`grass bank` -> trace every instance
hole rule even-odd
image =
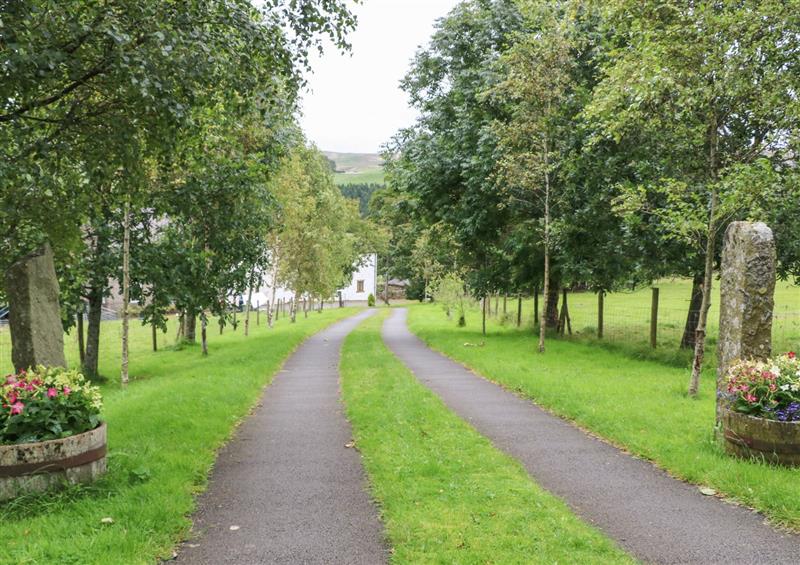
[[[202,357],[198,346],[149,352],[149,330],[141,328],[132,334],[131,383],[126,391],[118,388],[118,334],[112,325],[104,325],[101,371],[113,379],[103,387],[105,405],[103,416],[108,423],[109,449],[109,474],[91,487],[68,489],[59,493],[24,497],[0,506],[0,564],[128,564],[153,563],[159,558],[170,558],[173,547],[190,530],[189,516],[195,505],[195,495],[204,489],[217,449],[226,441],[237,423],[246,415],[287,356],[308,336],[355,311],[351,309],[331,309],[291,324],[283,318],[272,331],[265,326],[251,327],[251,335],[245,338],[241,326],[237,332],[227,329],[222,337],[212,332],[208,357]],[[103,518],[111,518],[114,523],[104,524]]]
[[[651,460],[674,475],[690,482],[713,487],[730,499],[762,511],[775,523],[800,531],[800,470],[772,466],[758,462],[737,460],[724,454],[714,439],[715,405],[715,386],[713,372],[704,373],[699,397],[691,400],[686,394],[689,376],[688,370],[650,361],[634,360],[620,353],[574,341],[549,340],[545,355],[536,353],[536,340],[530,331],[523,331],[489,320],[487,337],[481,335],[479,313],[467,317],[467,327],[459,328],[446,318],[440,307],[433,305],[410,307],[409,328],[432,347],[493,380],[641,457]]]
[[[382,515],[393,550],[393,563],[607,563],[631,563],[631,559],[604,536],[575,517],[564,503],[539,488],[516,461],[495,449],[490,442],[446,408],[434,394],[420,384],[383,344],[379,333],[384,314],[369,320],[348,337],[344,345],[341,362],[344,396],[355,437],[369,475],[373,494],[381,505]]]

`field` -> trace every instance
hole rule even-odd
[[[377,154],[357,153],[344,153],[325,151],[324,154],[336,163],[336,173],[333,175],[336,185],[357,184],[384,184],[384,174],[381,157]]]
[[[628,292],[607,293],[604,300],[604,342],[644,353],[649,346],[651,305],[652,293],[650,287]],[[690,301],[691,281],[676,279],[659,281],[653,285],[659,289],[658,330],[658,345],[662,358],[668,358],[676,353],[682,336]],[[773,332],[773,343],[775,351],[784,351],[800,346],[800,287],[787,281],[780,281],[776,284]],[[596,341],[598,304],[597,294],[590,292],[569,293],[568,302],[574,339]],[[715,281],[708,321],[710,346],[712,350],[718,333],[719,305],[719,282]],[[533,299],[525,299],[523,303],[523,319],[527,327],[533,326]],[[510,297],[507,304],[509,314],[515,321],[517,304],[516,299]],[[677,355],[679,362],[687,361],[686,355]],[[498,309],[501,314],[503,298],[499,297]],[[492,305],[493,312],[498,300],[493,298]],[[540,308],[543,303],[540,296]]]
[[[337,185],[358,184],[384,184],[385,181],[383,169],[373,169],[350,173],[334,173],[334,180]]]
[[[154,353],[150,350],[150,329],[133,324],[131,351],[131,383],[126,390],[119,389],[119,322],[104,322],[100,371],[111,379],[102,389],[104,398],[103,418],[109,423],[109,474],[90,487],[76,487],[54,494],[25,496],[0,506],[3,550],[0,554],[1,564],[128,564],[151,563],[161,558],[170,558],[173,547],[188,532],[196,495],[204,489],[217,449],[227,440],[236,425],[248,412],[283,361],[303,339],[336,320],[353,313],[353,309],[331,309],[291,324],[283,317],[272,331],[265,326],[265,320],[245,338],[241,326],[236,333],[227,328],[221,337],[212,325],[208,357],[203,357],[198,346],[173,347]],[[102,523],[103,518],[112,518],[113,524]]]
[[[544,355],[536,353],[536,338],[529,328],[521,329],[489,319],[487,337],[481,335],[479,310],[467,312],[467,328],[458,328],[437,305],[421,305],[410,308],[410,329],[431,346],[488,378],[621,447],[637,456],[650,460],[673,475],[695,484],[711,486],[728,499],[761,510],[775,523],[800,531],[800,497],[788,494],[800,492],[800,470],[772,466],[759,462],[734,459],[725,455],[714,439],[715,407],[715,371],[710,366],[703,372],[699,397],[693,400],[686,395],[689,378],[689,369],[653,361],[634,359],[621,352],[575,341],[550,339]]]

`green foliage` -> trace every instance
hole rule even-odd
[[[277,262],[278,282],[294,290],[297,296],[307,295],[318,299],[327,299],[349,279],[358,262],[365,254],[373,252],[382,246],[383,232],[367,220],[360,217],[356,203],[345,198],[334,183],[325,158],[316,148],[298,145],[282,161],[278,171],[272,182],[272,191],[276,195],[280,209],[277,221],[279,227],[269,238],[272,259]]]
[[[454,311],[457,317],[459,327],[464,327],[466,324],[466,311],[468,307],[473,305],[474,303],[469,297],[466,286],[462,278],[452,272],[436,280],[433,285],[433,301],[442,305],[447,315],[450,320]]]
[[[368,296],[367,303],[368,303],[368,307],[374,307],[376,302],[375,297],[371,292]]]
[[[345,197],[350,199],[357,200],[359,204],[359,210],[362,217],[367,217],[369,214],[369,203],[372,196],[376,191],[384,187],[382,184],[368,183],[362,183],[360,184],[340,184],[340,190]]]

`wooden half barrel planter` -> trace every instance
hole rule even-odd
[[[28,492],[40,492],[64,483],[76,484],[92,482],[106,472],[106,424],[104,423],[93,430],[80,434],[61,439],[34,443],[11,445],[0,445],[0,501],[7,500]]]
[[[800,467],[800,422],[784,422],[750,416],[745,414],[726,409],[721,412],[721,420],[726,451],[731,454],[746,458],[762,459],[768,462],[793,467]]]

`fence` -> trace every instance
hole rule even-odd
[[[569,292],[567,301],[569,317],[565,320],[564,337],[574,339],[601,339],[606,342],[662,349],[677,349],[681,343],[689,314],[690,284],[683,281],[665,284],[662,288],[646,289],[638,291],[608,294],[601,300],[595,292]],[[800,288],[792,285],[782,285],[776,293],[776,303],[773,322],[773,351],[778,352],[800,349]],[[529,327],[535,326],[538,322],[535,318],[536,302],[539,309],[545,307],[541,294],[535,302],[533,298],[524,298],[522,305],[523,310],[522,323]],[[710,343],[715,343],[718,333],[718,295],[712,296],[712,305],[708,315],[707,332]],[[516,297],[508,297],[505,306],[506,317],[509,323],[516,322],[518,305]],[[502,317],[504,309],[504,296],[491,298],[489,311],[491,316]],[[559,302],[559,310],[563,303],[563,296]]]

